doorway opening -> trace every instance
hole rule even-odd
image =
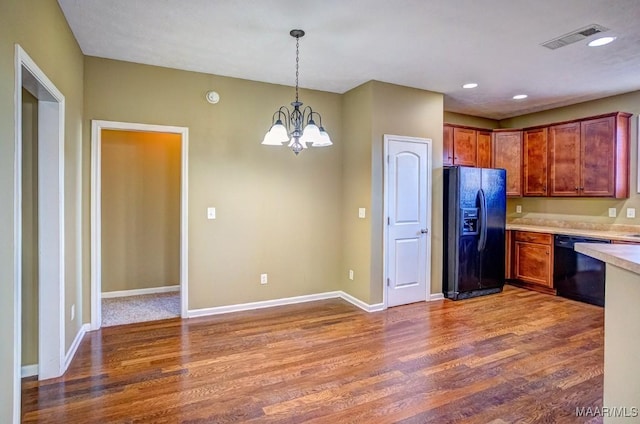
[[[105,121],[92,121],[92,176],[91,199],[92,270],[91,277],[91,329],[107,326],[175,317],[187,317],[187,168],[188,128]]]
[[[21,379],[23,375],[37,375],[40,380],[61,376],[65,369],[64,273],[64,137],[65,99],[63,95],[22,48],[16,44],[15,51],[15,111],[14,238],[14,392],[13,415],[15,423],[20,421],[21,389]]]

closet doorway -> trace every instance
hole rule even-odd
[[[177,317],[187,317],[187,168],[188,128],[103,121],[92,121],[92,145],[91,230],[92,237],[91,314],[91,328],[96,329],[103,327]]]

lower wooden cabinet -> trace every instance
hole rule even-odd
[[[511,261],[510,274],[506,276],[511,278],[513,284],[543,292],[555,294],[553,287],[553,234],[519,231],[513,231],[510,238],[512,245],[510,250]]]

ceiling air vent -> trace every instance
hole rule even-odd
[[[608,28],[596,24],[592,24],[548,41],[541,44],[541,45],[550,49],[554,50],[559,48],[582,40],[592,35],[603,32],[608,31]]]

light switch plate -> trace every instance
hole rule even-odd
[[[366,214],[365,208],[359,208],[358,213],[358,217],[361,218],[365,218]]]
[[[616,217],[617,213],[617,212],[616,208],[609,208],[608,211],[608,216],[613,218]]]
[[[216,219],[216,211],[215,207],[209,207],[207,210],[207,218],[210,220]]]
[[[354,280],[354,271],[350,269],[348,275],[350,280]]]
[[[627,218],[635,218],[635,208],[627,208],[626,210],[626,214]]]

